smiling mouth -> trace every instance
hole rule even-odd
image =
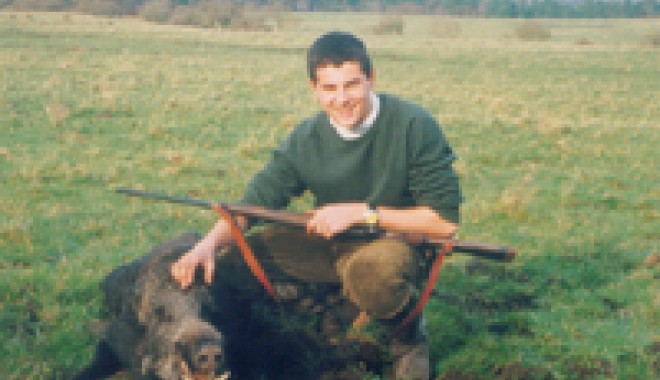
[[[353,117],[353,111],[354,107],[350,106],[351,107],[343,107],[338,109],[337,112],[338,116],[344,119]]]

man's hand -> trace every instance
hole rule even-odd
[[[215,269],[215,254],[217,247],[224,247],[231,243],[232,239],[229,225],[221,218],[214,226],[205,237],[201,240],[191,249],[171,266],[171,274],[175,281],[184,289],[189,287],[193,282],[195,278],[195,273],[198,266],[202,267],[204,275],[204,280],[208,285],[212,282]],[[235,220],[239,228],[245,229],[247,225],[247,219],[242,216],[237,216]]]
[[[310,211],[312,216],[308,222],[306,228],[308,233],[315,233],[320,235],[327,239],[329,239],[338,234],[345,231],[354,225],[360,224],[364,222],[364,215],[368,208],[367,204],[363,203],[339,203],[327,205],[315,210]]]
[[[200,241],[190,250],[171,266],[171,274],[175,281],[184,289],[188,288],[193,282],[195,278],[195,273],[198,266],[201,266],[204,272],[204,279],[207,284],[211,284],[215,267],[215,244],[207,239]]]
[[[379,221],[379,227],[391,233],[404,234],[400,236],[414,244],[422,241],[426,238],[450,239],[458,232],[458,225],[444,219],[436,212],[427,206],[417,206],[408,208],[378,207]],[[317,234],[329,239],[355,225],[363,225],[365,221],[365,214],[368,209],[367,203],[339,203],[326,205],[318,209],[310,211],[311,217],[307,224],[307,232]]]

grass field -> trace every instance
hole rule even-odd
[[[372,49],[379,91],[395,93],[423,104],[438,118],[461,160],[457,163],[466,195],[461,238],[518,247],[518,260],[505,266],[455,255],[441,272],[437,295],[427,307],[434,365],[441,379],[648,379],[660,377],[660,253],[659,244],[660,50],[647,42],[650,35],[660,33],[660,20],[540,20],[553,34],[547,41],[523,41],[513,36],[517,20],[456,19],[406,16],[403,36],[374,35],[371,31],[381,18],[374,15],[304,14],[274,33],[238,32],[147,24],[135,19],[106,19],[74,14],[0,13],[0,239],[0,377],[7,379],[64,379],[89,360],[95,341],[94,322],[104,316],[97,282],[113,268],[146,252],[153,245],[188,230],[204,231],[215,221],[212,212],[125,199],[111,191],[120,185],[211,199],[236,200],[249,179],[295,122],[317,110],[306,84],[304,55],[306,47],[320,32],[335,28],[359,33]]]

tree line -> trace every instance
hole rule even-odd
[[[53,11],[66,11],[70,10],[101,15],[138,15],[146,9],[172,13],[177,10],[208,9],[220,9],[231,14],[241,11],[288,11],[293,12],[324,11],[381,12],[405,14],[436,14],[464,16],[520,18],[628,18],[657,17],[660,13],[660,0],[0,0],[0,8],[18,10]]]

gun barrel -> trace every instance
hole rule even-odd
[[[304,226],[309,218],[309,215],[302,213],[297,213],[279,210],[274,210],[252,205],[236,204],[231,204],[220,202],[215,202],[219,205],[231,213],[236,213],[259,219],[276,221],[282,223],[300,226]],[[118,188],[116,192],[130,196],[152,199],[190,206],[200,207],[206,209],[212,209],[214,203],[206,201],[193,199],[182,197],[178,197],[132,189]]]
[[[118,193],[124,194],[130,196],[152,199],[164,201],[171,203],[175,203],[180,204],[199,207],[207,209],[212,209],[212,203],[207,201],[192,199],[181,197],[177,197],[161,194],[148,192],[134,189],[119,188],[115,190]]]
[[[511,262],[517,254],[516,250],[511,247],[493,245],[469,241],[457,240],[451,240],[453,249],[451,250],[454,252],[468,253],[474,256],[508,262]]]
[[[231,213],[241,214],[250,217],[267,221],[271,221],[300,227],[304,227],[310,218],[310,214],[293,212],[282,210],[274,210],[257,206],[242,204],[232,204],[217,202],[217,204]],[[458,240],[428,240],[426,244],[437,246],[442,246],[451,242],[453,252],[467,253],[474,256],[508,262],[514,259],[516,252],[514,248],[497,246],[482,243]],[[206,201],[193,199],[182,197],[178,197],[132,189],[118,188],[116,192],[130,196],[145,198],[198,207],[206,209],[213,209],[214,203]],[[353,236],[373,236],[373,233],[368,233],[365,228],[356,227],[347,232]]]

